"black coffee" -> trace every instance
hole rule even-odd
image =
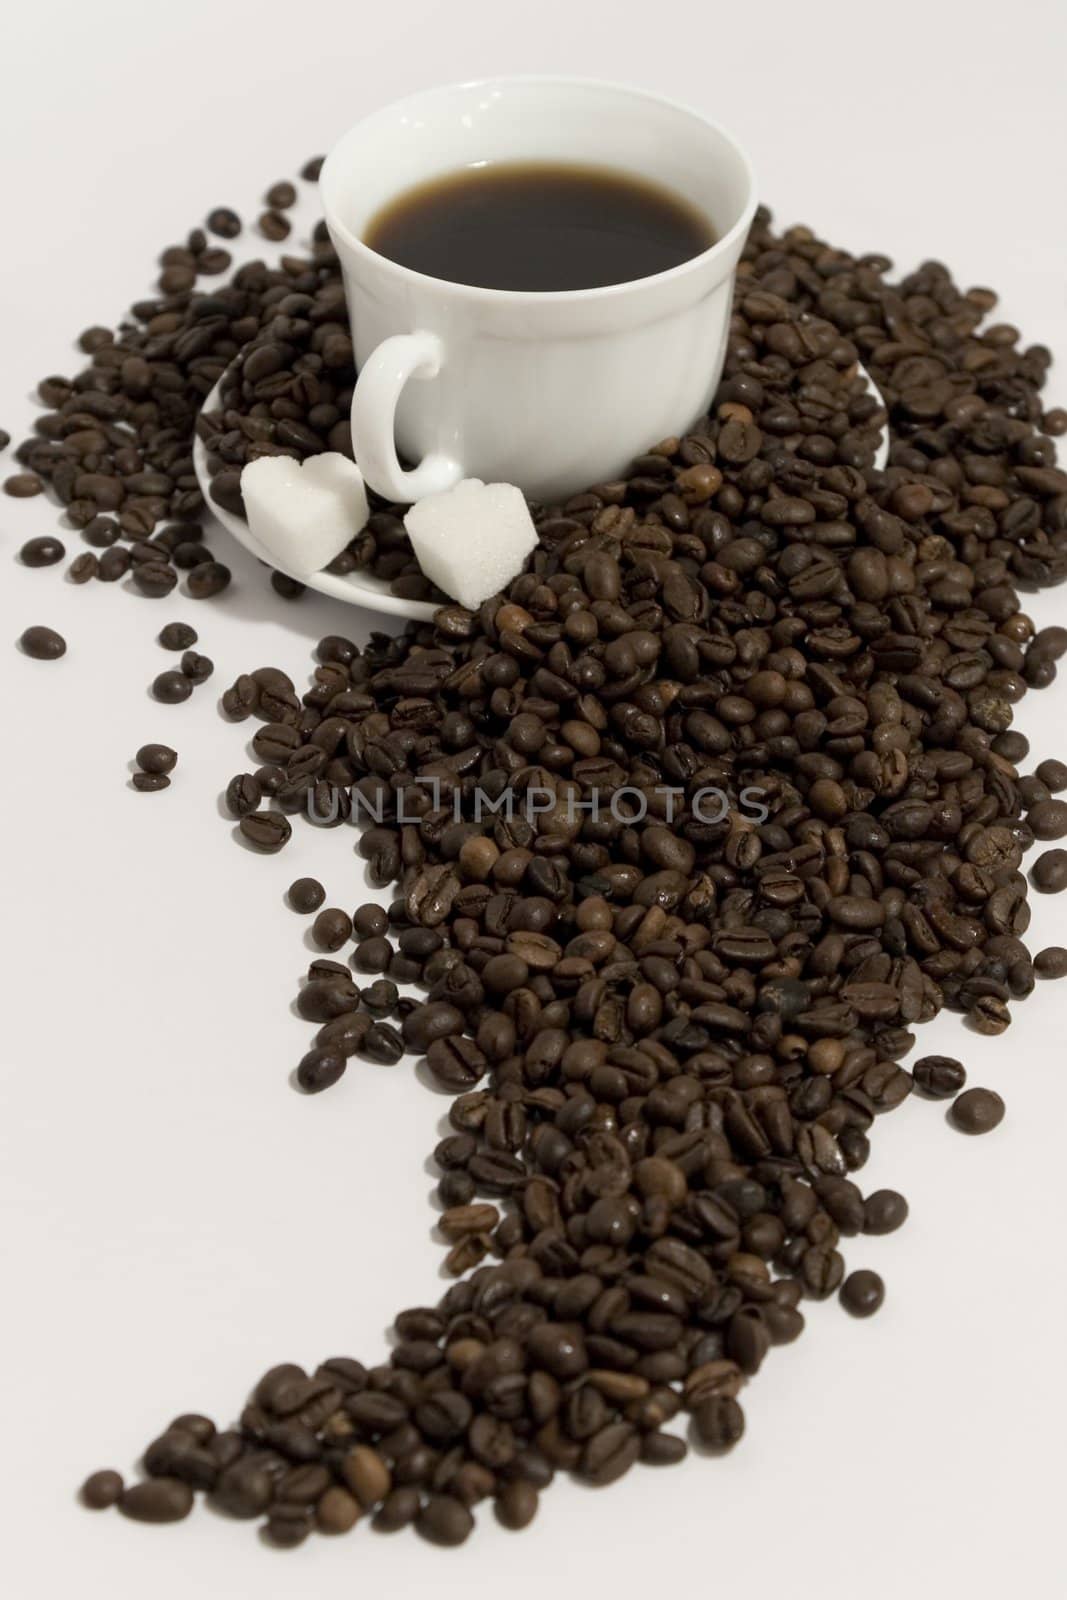
[[[492,289],[545,292],[594,288],[647,277],[671,269],[707,249],[716,239],[708,219],[678,195],[651,181],[601,167],[527,162],[464,169],[406,191],[376,215],[364,234],[366,244],[383,256],[431,277]]]

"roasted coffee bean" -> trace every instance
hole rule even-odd
[[[1036,839],[1046,841],[1062,838],[1067,834],[1067,801],[1048,799],[1039,802],[1030,808],[1027,814],[1027,821]]]
[[[24,543],[19,552],[19,558],[24,565],[33,568],[38,568],[53,565],[62,560],[65,554],[65,547],[59,539],[51,536],[39,536]]]
[[[300,914],[309,914],[319,909],[325,901],[325,890],[319,881],[309,876],[292,881],[287,893],[290,906]]]
[[[133,788],[140,792],[156,792],[170,786],[170,779],[166,774],[138,771],[132,775],[131,782]]]
[[[325,1046],[316,1046],[303,1057],[296,1071],[297,1082],[302,1089],[310,1093],[316,1093],[330,1087],[340,1079],[346,1068],[347,1063],[344,1055]]]
[[[451,1495],[434,1493],[430,1495],[414,1517],[416,1530],[422,1537],[433,1543],[445,1546],[456,1546],[463,1543],[473,1530],[474,1522],[469,1510],[460,1500]]]
[[[197,643],[197,631],[187,624],[180,622],[165,624],[157,639],[163,648],[175,651],[184,651],[189,649]]]
[[[73,560],[67,570],[69,581],[79,585],[89,582],[98,575],[99,561],[94,552],[88,551],[80,554]]]
[[[247,816],[258,808],[263,798],[263,793],[260,783],[254,775],[245,773],[237,775],[229,781],[225,794],[225,804],[230,814],[236,818]]]
[[[202,654],[190,650],[183,653],[181,664],[181,671],[195,684],[203,683],[213,674],[214,664],[211,659]]]
[[[173,1477],[157,1476],[128,1487],[123,1491],[118,1502],[121,1512],[135,1520],[154,1523],[163,1523],[181,1520],[189,1514],[193,1504],[193,1489],[186,1483]]]
[[[336,951],[342,948],[352,936],[352,924],[348,914],[338,908],[328,908],[318,912],[311,929],[311,938],[317,948],[326,951]]]
[[[283,180],[272,185],[265,196],[267,205],[273,208],[284,210],[294,205],[297,198],[297,192],[293,184]]]
[[[1005,1108],[1002,1098],[993,1091],[980,1088],[974,1088],[965,1091],[954,1101],[949,1114],[953,1125],[962,1132],[970,1134],[982,1134],[994,1130],[1003,1119]]]
[[[142,772],[149,774],[168,774],[173,771],[178,759],[177,754],[172,748],[162,744],[147,744],[140,747],[136,753],[135,759]]]
[[[105,1509],[117,1503],[121,1497],[124,1489],[123,1479],[119,1473],[111,1470],[104,1469],[93,1473],[85,1481],[81,1489],[81,1497],[84,1504],[91,1509]]]
[[[291,225],[281,212],[273,210],[268,210],[261,214],[259,221],[260,230],[265,237],[273,242],[277,242],[287,237],[291,229]]]
[[[906,1220],[909,1208],[906,1199],[896,1191],[885,1189],[874,1192],[868,1196],[865,1202],[864,1232],[877,1235],[893,1232]]]
[[[852,1271],[846,1278],[839,1292],[840,1303],[854,1316],[866,1317],[875,1313],[883,1303],[885,1295],[885,1285],[878,1273],[865,1269]]]
[[[5,481],[3,486],[6,493],[14,498],[30,498],[42,492],[44,486],[40,478],[32,473],[25,472],[9,476]]]
[[[241,223],[239,215],[229,208],[220,207],[210,211],[205,224],[208,230],[220,237],[231,239],[237,237],[241,231]]]
[[[240,817],[239,828],[244,839],[256,849],[264,853],[276,853],[290,840],[292,830],[287,818],[279,812],[257,811]]]
[[[42,660],[56,660],[66,653],[67,646],[64,637],[50,627],[35,625],[24,630],[19,641],[22,652],[33,659]]]
[[[1067,887],[1067,849],[1053,849],[1042,853],[1033,864],[1031,871],[1031,878],[1036,888],[1043,893],[1058,893]]]
[[[190,598],[199,600],[213,597],[227,588],[231,580],[231,572],[226,566],[213,560],[208,560],[193,567],[186,581],[186,591]]]
[[[1067,975],[1067,951],[1064,947],[1050,946],[1038,953],[1034,958],[1034,969],[1041,978],[1052,979]]]
[[[715,1451],[723,1451],[733,1447],[742,1437],[744,1430],[744,1414],[736,1399],[728,1396],[706,1398],[699,1402],[693,1410],[693,1423],[698,1439],[705,1448]]]
[[[181,671],[169,670],[157,675],[152,684],[152,693],[154,698],[164,704],[178,704],[188,699],[192,692],[192,683]]]
[[[920,1091],[931,1098],[940,1099],[952,1098],[960,1092],[966,1080],[966,1073],[962,1064],[953,1058],[937,1056],[927,1056],[916,1062],[912,1070],[914,1080]]]
[[[134,583],[141,593],[150,598],[161,598],[170,593],[177,582],[177,573],[173,567],[162,561],[135,562],[132,569],[132,575]]]

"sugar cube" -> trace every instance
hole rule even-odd
[[[324,569],[368,522],[369,506],[362,476],[356,464],[339,452],[325,452],[300,463],[289,457],[261,457],[249,463],[241,473],[241,486],[250,532],[268,557],[284,571],[294,576],[309,576]]]
[[[462,480],[449,490],[424,497],[409,509],[404,521],[415,555],[425,576],[468,609],[475,609],[487,598],[501,591],[520,571],[538,540],[525,498],[519,488],[507,483],[487,484],[475,478]]]

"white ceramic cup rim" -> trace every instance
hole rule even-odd
[[[320,194],[331,233],[342,240],[356,256],[377,264],[415,287],[432,287],[435,293],[460,300],[515,305],[543,305],[607,300],[653,285],[665,285],[678,280],[721,257],[725,257],[749,229],[758,203],[753,169],[744,150],[728,131],[690,106],[631,85],[579,76],[521,74],[468,80],[428,88],[387,104],[352,126],[333,146],[320,173]],[[366,135],[367,127],[378,117],[415,107],[421,102],[452,93],[505,88],[510,86],[581,89],[610,92],[681,113],[701,127],[718,135],[730,148],[744,175],[746,200],[739,215],[728,229],[703,251],[666,271],[601,287],[557,291],[505,290],[458,283],[424,274],[381,255],[348,227],[332,195],[349,142]]]

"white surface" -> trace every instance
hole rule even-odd
[[[648,444],[678,433],[707,408],[721,373],[728,330],[731,279],[757,204],[752,171],[739,145],[706,118],[644,91],[552,75],[514,77],[473,73],[469,64],[462,75],[478,79],[414,94],[357,124],[332,150],[320,177],[323,206],[344,274],[359,374],[352,412],[354,450],[373,489],[399,502],[447,488],[465,476],[516,484],[535,500],[551,502],[613,478]],[[532,158],[616,166],[671,189],[712,219],[719,237],[711,247],[670,270],[632,282],[551,294],[490,289],[428,277],[369,250],[359,235],[385,202],[420,182],[485,159],[506,162]],[[396,447],[420,466],[407,475],[397,463]]]
[[[328,451],[300,463],[286,457],[264,457],[249,463],[241,473],[241,489],[251,533],[272,563],[306,578],[331,562],[366,525],[369,509],[362,476],[354,461],[338,452]]]
[[[19,1600],[400,1596],[577,1593],[769,1595],[787,1582],[794,1600],[1022,1594],[1040,1600],[1062,1593],[1063,1287],[1062,1250],[1067,984],[1041,986],[1003,1040],[978,1039],[949,1017],[922,1032],[922,1049],[956,1052],[1009,1102],[1006,1123],[986,1140],[954,1136],[935,1105],[910,1103],[880,1126],[863,1185],[898,1184],[912,1201],[911,1222],[891,1239],[848,1241],[847,1260],[885,1274],[888,1303],[868,1325],[814,1306],[804,1338],[772,1356],[747,1395],[748,1434],[731,1458],[633,1474],[602,1494],[559,1482],[529,1533],[506,1535],[483,1509],[477,1537],[458,1553],[367,1532],[281,1554],[206,1511],[176,1529],[148,1529],[76,1509],[70,1492],[88,1469],[111,1463],[126,1471],[155,1428],[190,1406],[230,1420],[260,1369],[278,1359],[381,1353],[389,1314],[440,1292],[425,1160],[446,1105],[399,1068],[356,1066],[324,1096],[299,1099],[286,1081],[311,1031],[286,1010],[309,950],[281,895],[293,876],[313,871],[349,909],[364,897],[348,834],[301,829],[281,856],[262,860],[237,847],[215,804],[254,726],[228,727],[213,714],[216,694],[239,670],[274,661],[302,676],[316,636],[382,624],[315,596],[287,606],[248,557],[229,552],[237,579],[226,603],[157,602],[16,567],[13,549],[55,522],[45,504],[4,501],[3,668],[5,952],[0,1149],[4,1212],[0,1583]],[[1004,314],[1067,359],[1062,186],[1064,13],[1056,4],[723,7],[544,0],[532,11],[491,3],[290,6],[189,0],[168,12],[107,0],[85,7],[39,0],[6,18],[7,89],[0,102],[6,216],[0,421],[19,437],[38,376],[73,366],[70,337],[148,290],[154,253],[222,202],[248,212],[263,189],[329,143],[362,108],[464,73],[565,68],[639,82],[703,106],[744,138],[779,218],[812,220],[832,241],[891,252],[903,265],[937,253],[966,280],[1000,287]],[[192,619],[218,673],[182,707],[156,706],[146,685],[171,659],[153,641],[163,620]],[[1067,690],[1062,683],[1021,706],[1036,758],[1067,753]],[[182,758],[171,790],[142,796],[126,787],[126,762],[144,739],[173,741]],[[26,661],[10,642],[31,621],[62,628],[71,650],[58,665]],[[1067,902],[1035,896],[1031,945],[1067,941]],[[1064,620],[1063,593],[1034,601],[1038,620]],[[236,108],[227,81],[235,68],[244,90]]]
[[[537,535],[526,501],[518,487],[504,483],[486,484],[477,479],[464,479],[445,492],[426,497],[406,513],[404,521],[418,564],[432,582],[472,611],[517,576],[537,543]]]

